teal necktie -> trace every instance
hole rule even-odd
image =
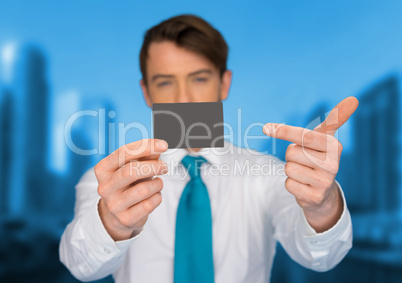
[[[175,248],[174,269],[174,283],[214,283],[214,274],[212,244],[212,221],[210,203],[209,197],[207,189],[200,176],[200,165],[207,161],[201,157],[187,156],[183,158],[182,163],[187,170],[191,178],[187,184],[183,192],[178,206],[176,222]]]

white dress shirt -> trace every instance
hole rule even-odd
[[[276,248],[276,241],[280,242],[290,257],[303,266],[318,271],[329,270],[342,260],[352,246],[352,228],[350,215],[341,189],[338,184],[344,203],[344,209],[341,217],[332,228],[322,233],[317,233],[308,223],[301,208],[297,204],[294,197],[286,189],[284,183],[287,177],[284,172],[284,162],[275,157],[236,147],[226,141],[224,148],[202,149],[195,155],[202,155],[208,162],[201,166],[201,176],[208,190],[211,203],[213,240],[213,251],[215,283],[269,282],[272,264]],[[181,194],[190,177],[179,161],[189,152],[184,149],[166,151],[161,157],[169,165],[169,173],[160,177],[163,179],[162,202],[149,216],[148,220],[140,234],[128,240],[115,242],[106,231],[98,214],[97,205],[100,198],[97,192],[98,183],[93,168],[86,172],[76,187],[76,202],[74,219],[67,227],[61,239],[60,248],[60,259],[75,277],[83,281],[95,280],[112,274],[116,282],[132,282],[169,283],[173,282],[173,274],[176,212]]]

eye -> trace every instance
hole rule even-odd
[[[206,82],[207,80],[207,78],[203,77],[197,77],[193,80],[195,80],[195,82]]]
[[[170,84],[172,82],[168,81],[164,81],[157,84],[158,87],[162,87]]]

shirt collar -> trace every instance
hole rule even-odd
[[[224,160],[224,155],[230,151],[230,147],[234,147],[231,143],[225,140],[223,148],[203,148],[196,152],[191,152],[186,149],[169,149],[165,152],[161,154],[161,159],[167,163],[169,167],[173,166],[174,167],[181,164],[181,160],[187,155],[197,156],[201,156],[205,158],[209,164],[214,165],[219,165],[223,164]]]

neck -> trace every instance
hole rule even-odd
[[[192,152],[197,152],[201,150],[201,148],[187,148],[187,151]]]

